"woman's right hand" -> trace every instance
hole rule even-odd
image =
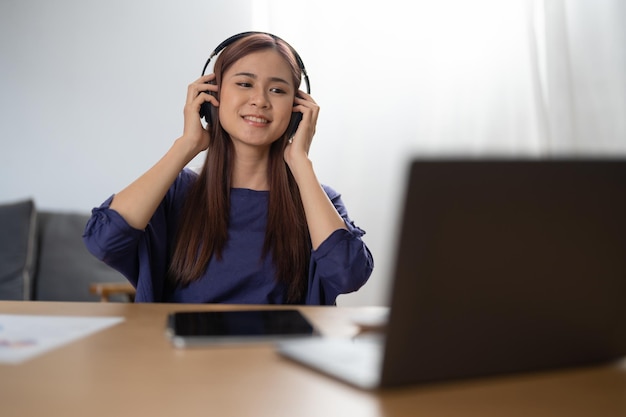
[[[199,113],[201,105],[206,102],[210,102],[213,106],[218,107],[219,103],[216,96],[209,94],[208,91],[217,93],[219,87],[215,84],[209,84],[215,81],[215,74],[210,74],[201,77],[193,82],[188,87],[186,101],[184,109],[184,123],[183,134],[180,140],[186,143],[195,154],[200,153],[208,148],[210,140],[209,132],[203,127]]]

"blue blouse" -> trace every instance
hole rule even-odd
[[[286,287],[275,280],[275,269],[270,255],[262,257],[267,217],[269,192],[246,189],[231,189],[229,236],[221,260],[211,259],[204,276],[185,287],[175,287],[165,279],[174,239],[176,221],[181,210],[184,197],[197,175],[186,168],[180,173],[144,230],[133,229],[116,211],[109,208],[113,195],[99,207],[94,209],[85,229],[83,239],[89,251],[95,256],[120,272],[134,285],[137,291],[135,298],[137,302],[221,303],[242,304],[282,304],[286,302]],[[315,305],[334,305],[338,295],[355,291],[365,284],[373,270],[373,257],[361,238],[366,233],[351,221],[339,194],[329,187],[322,186],[346,224],[347,230],[341,229],[334,232],[312,253],[309,267],[308,286],[305,303]]]

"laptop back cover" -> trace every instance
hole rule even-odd
[[[388,386],[592,364],[613,360],[626,354],[626,160],[579,160],[447,160],[415,160],[410,168],[404,212],[397,251],[397,259],[381,384]]]

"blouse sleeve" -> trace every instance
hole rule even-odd
[[[120,214],[109,208],[114,196],[111,196],[98,207],[92,210],[92,214],[86,225],[83,240],[88,250],[97,258],[120,272],[135,286],[137,285],[138,258],[136,254],[140,240],[144,232],[141,230],[132,228]]]
[[[323,187],[336,209],[343,219],[347,229],[339,229],[332,233],[317,249],[312,252],[309,270],[309,285],[305,304],[320,305],[334,305],[338,295],[353,292],[362,287],[368,280],[373,270],[374,263],[372,255],[362,238],[365,232],[350,219],[340,194],[327,186]]]
[[[141,230],[131,227],[121,215],[110,207],[113,196],[109,197],[102,205],[92,210],[92,214],[86,225],[83,239],[87,248],[93,255],[124,275],[137,290],[135,300],[141,302],[160,301],[163,295],[169,250],[169,244],[174,228],[174,224],[181,201],[180,194],[186,191],[195,177],[193,172],[184,169],[179,175],[156,210],[145,229]]]

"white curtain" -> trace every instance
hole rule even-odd
[[[541,55],[544,61],[545,74],[541,107],[545,122],[543,134],[548,150],[559,153],[596,154],[626,153],[626,3],[620,0],[587,1],[583,0],[543,0],[544,19],[538,18],[544,30],[542,34],[545,48]]]
[[[401,201],[406,160],[415,155],[538,157],[585,154],[602,155],[626,154],[626,5],[622,0],[540,0],[337,1],[295,2],[286,0],[255,1],[255,29],[271,31],[285,38],[299,51],[309,71],[313,94],[322,108],[312,155],[321,179],[342,191],[352,216],[368,231],[365,239],[374,253],[376,268],[371,281],[358,294],[340,298],[340,304],[385,304],[392,271],[398,208]]]

